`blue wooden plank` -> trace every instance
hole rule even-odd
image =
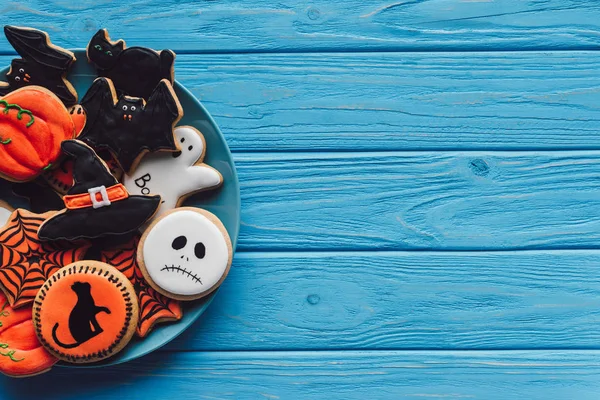
[[[598,248],[600,239],[600,197],[600,153],[583,151],[571,152],[475,152],[343,153],[290,153],[276,154],[264,153],[236,154],[235,160],[241,185],[242,213],[238,250],[401,250],[405,249],[486,250],[548,248]]]
[[[61,45],[81,47],[98,28],[107,27],[117,36],[125,38],[133,44],[151,45],[157,48],[170,47],[179,50],[214,52],[337,50],[389,50],[492,49],[535,49],[598,48],[600,44],[600,10],[597,1],[529,0],[477,1],[445,0],[413,1],[370,1],[350,0],[342,1],[314,0],[309,3],[298,0],[271,1],[263,0],[235,0],[224,3],[171,0],[156,1],[130,1],[116,5],[112,2],[74,2],[70,0],[31,0],[16,2],[4,2],[0,10],[0,22],[32,26],[51,31],[55,41]],[[8,51],[8,44],[2,41],[0,51]]]
[[[600,85],[600,52],[574,52],[528,53],[455,53],[349,54],[225,55],[180,55],[176,63],[177,78],[201,100],[223,130],[233,151],[326,151],[489,149],[600,149],[600,113],[596,94]],[[2,56],[0,65],[8,65],[12,57]]]
[[[365,349],[600,349],[600,275],[600,251],[521,251],[517,252],[465,252],[433,253],[429,252],[267,253],[238,253],[228,277],[207,314],[167,348],[171,350],[274,350]]]
[[[597,399],[600,391],[600,351],[487,351],[475,352],[363,351],[359,352],[260,352],[160,353],[117,367],[79,371],[71,369],[58,369],[31,379],[13,380],[4,377],[0,378],[3,399],[16,400],[37,398],[66,400],[77,399],[101,400],[114,398],[155,400],[174,399],[368,399],[463,398],[488,400],[503,399]]]

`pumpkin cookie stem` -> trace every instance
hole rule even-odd
[[[9,103],[5,100],[0,100],[0,105],[4,105],[4,108],[3,113],[7,115],[10,109],[14,109],[18,110],[17,117],[18,121],[22,119],[22,114],[24,113],[30,116],[30,120],[26,125],[26,127],[30,127],[34,122],[34,117],[31,111],[21,108],[19,105],[15,104],[11,104]],[[5,144],[7,143],[2,143]]]
[[[12,139],[8,138],[9,139],[3,140],[0,136],[0,144],[6,145],[7,144],[11,143]]]

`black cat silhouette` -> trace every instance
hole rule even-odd
[[[96,306],[95,302],[91,294],[91,285],[86,282],[75,282],[70,288],[77,294],[78,300],[70,314],[68,324],[71,335],[76,342],[66,344],[60,341],[56,334],[59,324],[58,322],[53,326],[52,337],[57,345],[67,349],[74,348],[89,340],[103,332],[96,318],[97,313],[103,312],[110,314],[110,310],[106,307],[102,307]]]
[[[176,54],[170,50],[155,51],[151,49],[142,47],[134,47],[126,48],[124,40],[111,41],[106,29],[100,29],[92,38],[87,47],[87,56],[89,61],[95,64],[99,76],[111,79],[119,95],[122,94],[147,99],[161,80],[166,79],[173,84],[173,66]]]

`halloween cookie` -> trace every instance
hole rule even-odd
[[[60,144],[64,140],[73,138],[74,132],[74,125],[68,111],[59,99],[48,90],[38,86],[27,86],[14,91],[0,99],[0,176],[11,181],[21,182],[32,180],[46,170],[53,168],[61,154]]]
[[[148,98],[158,83],[164,78],[173,84],[173,66],[175,59],[175,53],[170,50],[157,51],[142,47],[134,47],[126,48],[124,40],[111,41],[106,29],[100,29],[91,39],[86,50],[88,60],[95,65],[99,76],[107,77],[112,80],[119,94],[144,98]]]
[[[157,194],[161,196],[161,205],[154,219],[168,211],[179,206],[189,196],[197,192],[215,188],[221,185],[223,180],[221,174],[216,170],[202,162],[205,152],[205,143],[203,135],[193,127],[183,126],[175,128],[175,138],[181,149],[180,151],[173,153],[162,153],[150,154],[143,158],[133,175],[125,177],[123,182],[128,191],[133,194]]]
[[[58,167],[43,173],[42,177],[50,187],[59,193],[64,194],[73,186],[73,174],[74,160],[69,157],[65,157],[60,163]],[[98,156],[105,162],[108,167],[110,172],[119,182],[123,176],[123,172],[112,156],[107,150],[97,152]]]
[[[89,245],[86,243],[42,242],[36,233],[40,225],[48,218],[56,214],[52,212],[37,214],[21,209],[16,209],[11,215],[6,225],[0,229],[0,287],[8,299],[11,306],[18,307],[30,304],[33,300],[37,292],[47,278],[64,266],[82,258]]]
[[[138,306],[133,287],[126,276],[110,265],[96,261],[79,261],[62,268],[46,281],[35,298],[33,309],[33,319],[37,335],[40,341],[50,353],[62,360],[74,363],[87,363],[101,360],[119,352],[129,341],[134,333],[137,322]]]
[[[4,95],[16,89],[26,86],[35,85],[43,87],[54,93],[67,107],[77,103],[77,93],[74,87],[66,78],[66,74],[76,59],[72,52],[54,45],[50,41],[47,33],[31,28],[4,26],[5,36],[21,58],[12,60],[10,69],[6,76],[8,82],[0,82],[0,94]]]
[[[59,360],[53,356],[41,345],[36,336],[32,318],[32,312],[31,308],[26,308],[14,309],[9,305],[7,300],[4,295],[0,293],[0,372],[6,375],[14,377],[26,377],[40,374],[49,370]]]
[[[4,226],[8,221],[10,216],[14,210],[9,204],[1,200],[0,201],[0,227]]]
[[[145,99],[126,96],[117,97],[113,84],[108,78],[97,78],[87,92],[81,102],[86,114],[87,121],[79,138],[97,151],[106,149],[112,153],[125,173],[132,173],[143,156],[146,152],[165,151],[173,152],[179,150],[174,138],[174,126],[183,115],[183,111],[170,82],[165,79],[159,82],[149,97],[146,104]]]
[[[153,222],[144,233],[138,246],[137,259],[145,279],[154,289],[168,297],[180,300],[194,300],[208,295],[218,287],[228,274],[232,259],[232,246],[228,233],[219,219],[208,211],[191,207],[183,207],[168,212]]]
[[[89,146],[77,140],[69,140],[62,143],[63,151],[74,160],[73,171],[74,183],[63,199],[66,208],[47,219],[40,227],[38,231],[39,237],[46,240],[90,238],[95,238],[111,235],[120,235],[135,231],[154,215],[160,204],[160,196],[130,196],[126,189],[109,171],[108,167]]]
[[[99,252],[99,260],[116,267],[133,283],[137,296],[139,308],[139,316],[136,334],[141,337],[145,337],[152,329],[157,324],[181,319],[183,313],[180,303],[178,300],[168,298],[159,293],[147,284],[143,276],[136,257],[140,236],[139,234],[126,242],[103,249]]]

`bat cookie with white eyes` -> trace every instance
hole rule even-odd
[[[167,297],[183,301],[199,299],[208,295],[218,288],[228,274],[231,265],[233,252],[231,241],[226,229],[218,218],[208,211],[192,207],[183,207],[169,211],[153,222],[144,233],[138,246],[137,259],[144,278],[151,287]]]
[[[179,151],[179,146],[175,143],[174,130],[175,125],[183,115],[183,111],[178,99],[170,82],[164,79],[159,82],[152,92],[147,101],[141,98],[122,95],[118,96],[115,88],[111,80],[106,78],[97,78],[92,84],[81,101],[81,105],[86,115],[86,123],[78,139],[92,147],[95,151],[106,150],[112,153],[121,168],[125,173],[132,174],[145,153],[161,151],[174,152]]]

